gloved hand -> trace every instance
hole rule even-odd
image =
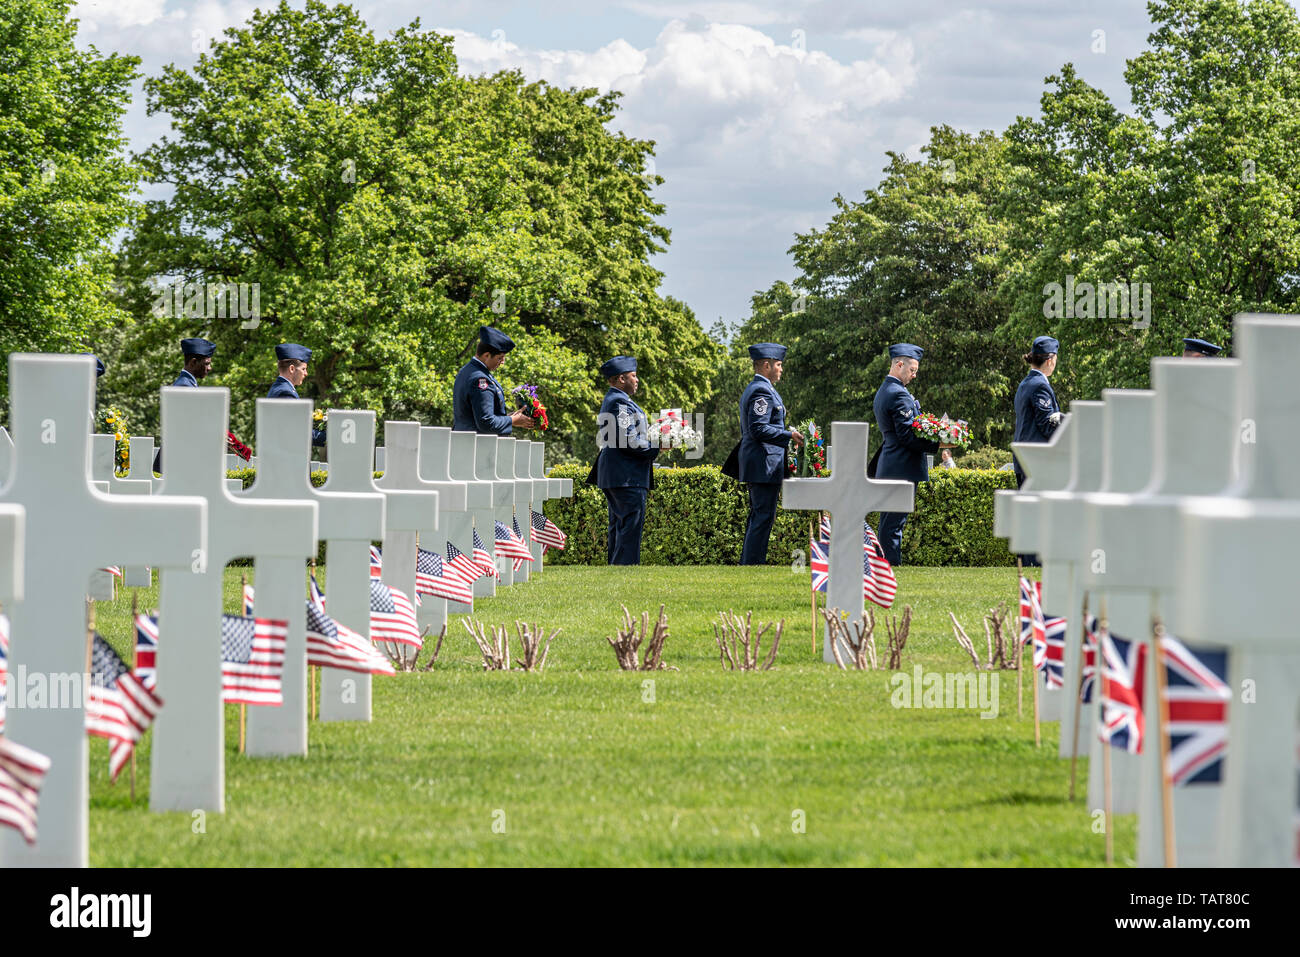
[[[1064,413],[1058,412],[1053,413],[1048,417],[1048,421],[1055,427],[1059,426]]]

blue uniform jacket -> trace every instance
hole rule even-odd
[[[876,479],[905,479],[914,482],[923,482],[928,480],[924,454],[938,452],[939,443],[917,437],[910,425],[921,410],[919,403],[900,380],[891,375],[885,378],[874,397],[874,415],[883,439],[876,470]]]
[[[630,396],[617,388],[609,388],[603,400],[598,419],[598,440],[601,446],[596,463],[598,488],[652,488],[652,462],[660,451],[650,443],[648,421],[644,412]]]
[[[1060,410],[1053,390],[1048,379],[1041,371],[1034,369],[1029,372],[1019,385],[1015,397],[1016,424],[1014,442],[1046,443],[1058,426],[1049,421],[1051,415]]]
[[[285,398],[298,399],[299,395],[291,382],[282,376],[278,376],[265,397],[270,398]],[[324,446],[326,442],[326,430],[322,429],[318,430],[312,429],[312,446]]]
[[[198,387],[197,379],[187,370],[182,369],[178,376],[171,384],[172,387]]]
[[[739,451],[739,481],[746,483],[778,483],[784,480],[786,473],[786,458],[792,432],[785,428],[785,408],[771,381],[756,373],[742,394],[739,405],[741,441]]]
[[[511,416],[507,411],[504,391],[488,369],[477,357],[473,357],[458,371],[454,385],[453,402],[454,430],[509,436],[512,432]]]

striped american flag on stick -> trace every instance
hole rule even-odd
[[[0,735],[4,732],[6,705],[6,687],[8,667],[7,658],[9,643],[9,620],[7,616],[0,612]]]
[[[499,521],[495,521],[495,536],[496,554],[514,559],[532,561],[531,553],[520,539],[514,535],[510,527]]]
[[[389,586],[373,578],[370,582],[371,595],[370,610],[370,623],[371,639],[375,642],[393,642],[423,648],[423,643],[413,603],[401,590]]]
[[[287,621],[229,615],[222,615],[223,702],[276,706],[283,704],[282,680],[287,641]]]
[[[51,766],[51,760],[46,756],[6,738],[0,737],[0,825],[13,828],[22,834],[28,844],[36,843],[39,793],[44,778]]]
[[[524,561],[534,562],[528,542],[524,538],[516,517],[512,517],[513,532],[514,538],[522,548],[523,552],[527,553],[527,557],[516,557],[512,563],[512,571],[518,571],[521,567]]]
[[[488,551],[486,546],[479,534],[476,527],[473,532],[473,559],[484,571],[485,575],[491,576],[496,579],[500,579],[500,573],[496,567],[492,553]]]
[[[891,565],[884,555],[883,550],[874,532],[864,521],[864,598],[886,608],[891,608],[897,592],[897,581]]]
[[[91,671],[92,681],[85,703],[86,733],[108,739],[110,743],[110,775],[113,780],[129,760],[134,748],[161,709],[163,702],[153,691],[145,687],[108,643],[97,632],[93,639]]]
[[[438,552],[419,548],[417,552],[416,573],[416,589],[417,595],[423,594],[467,604],[472,601],[473,596],[471,584],[456,574],[449,575]]]
[[[331,618],[325,611],[325,594],[320,590],[313,571],[309,582],[310,596],[307,602],[306,625],[307,660],[309,665],[372,674],[397,674],[391,662],[364,636]]]
[[[487,575],[482,566],[467,556],[448,540],[447,547],[447,559],[444,566],[446,575],[459,577],[466,582],[471,583]]]
[[[543,545],[543,554],[549,549],[565,550],[567,537],[563,531],[541,513],[531,510],[532,541]]]

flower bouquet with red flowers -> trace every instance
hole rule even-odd
[[[829,473],[826,466],[824,439],[819,428],[813,420],[807,420],[796,428],[803,435],[804,441],[797,449],[792,442],[787,448],[786,477],[826,477]]]
[[[227,431],[227,451],[236,455],[247,461],[251,459],[252,454],[252,450],[235,436],[233,432]]]
[[[530,384],[524,384],[514,388],[511,393],[521,393],[522,406],[520,410],[536,421],[538,429],[545,432],[549,427],[549,421],[546,407],[541,403],[537,395],[537,386]]]
[[[972,433],[968,423],[963,420],[950,420],[946,414],[939,418],[932,414],[922,413],[913,420],[912,427],[918,437],[961,449],[965,449],[971,442]]]

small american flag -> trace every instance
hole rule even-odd
[[[810,540],[810,547],[811,591],[816,592],[825,592],[828,586],[829,574],[829,559],[826,550],[823,545],[815,540]]]
[[[137,678],[146,689],[153,690],[156,685],[156,664],[158,633],[157,620],[139,612],[135,618],[136,640],[135,665],[134,672]]]
[[[143,685],[107,642],[96,632],[93,640],[91,673],[93,677],[85,705],[86,730],[90,734],[108,739],[110,743],[110,777],[115,780],[144,733],[152,723],[163,703],[154,692]]]
[[[446,575],[441,555],[437,552],[419,548],[417,552],[416,573],[416,592],[463,603],[471,603],[473,596],[471,585],[456,574]]]
[[[447,559],[445,567],[448,574],[456,576],[467,582],[472,583],[480,578],[485,577],[487,573],[480,564],[472,560],[448,540],[447,547]]]
[[[0,735],[4,731],[6,707],[7,659],[10,626],[8,616],[0,612]]]
[[[108,572],[114,577],[120,580],[123,579],[123,573],[121,568],[117,566],[110,566],[101,570]]]
[[[11,827],[21,833],[28,844],[36,843],[39,793],[45,775],[51,767],[51,760],[46,756],[0,736],[0,826]]]
[[[380,549],[376,546],[372,544],[369,549],[370,561],[370,577],[373,579],[379,579],[382,575],[382,558]]]
[[[309,665],[372,674],[396,674],[393,665],[368,639],[330,617],[325,610],[325,595],[319,588],[313,571],[309,582],[310,594],[306,609],[306,634],[307,660]]]
[[[370,583],[371,594],[370,609],[370,627],[372,640],[376,642],[384,641],[410,645],[419,648],[424,647],[414,607],[409,598],[400,590],[389,586],[378,580],[372,579]]]
[[[283,703],[282,678],[287,642],[287,621],[222,615],[223,702],[278,706]]]
[[[891,565],[885,556],[874,532],[868,524],[864,523],[864,598],[886,608],[892,607],[897,591],[897,581]]]
[[[512,531],[507,525],[500,521],[495,521],[495,539],[497,555],[508,557],[521,561],[532,561],[532,557],[526,546]],[[518,568],[520,564],[515,564],[513,568]]]
[[[483,568],[485,574],[499,579],[500,574],[495,565],[493,555],[488,551],[477,530],[473,530],[473,560]]]
[[[1128,640],[1112,634],[1103,629],[1098,636],[1102,659],[1102,726],[1099,730],[1101,740],[1131,753],[1141,753],[1144,732],[1143,687],[1146,645],[1141,642]]]
[[[1166,700],[1168,707],[1169,752],[1167,756],[1169,777],[1174,785],[1211,784],[1221,782],[1227,741],[1227,713],[1230,691],[1227,683],[1227,651],[1202,649],[1195,654],[1174,637],[1167,634],[1161,641],[1161,650],[1166,670]]]
[[[1096,682],[1097,619],[1094,615],[1089,614],[1084,617],[1083,651],[1083,665],[1080,688],[1080,701],[1085,704],[1091,702]]]
[[[531,511],[532,538],[534,542],[540,543],[543,547],[543,554],[551,548],[564,551],[568,537],[552,522],[541,513]]]
[[[518,571],[522,565],[524,561],[534,561],[528,543],[525,539],[518,523],[517,517],[513,517],[512,520],[514,537],[523,547],[528,554],[528,558],[516,558],[512,564],[512,571]]]

